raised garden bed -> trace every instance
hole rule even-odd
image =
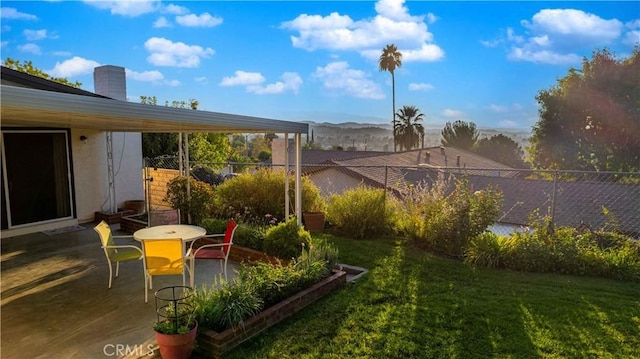
[[[104,220],[107,224],[115,224],[120,223],[123,217],[133,215],[137,213],[133,210],[122,210],[122,209],[115,213],[97,212],[94,213],[94,219],[97,223]]]
[[[250,318],[245,321],[243,326],[229,329],[222,332],[216,332],[212,330],[204,330],[199,333],[197,339],[198,351],[203,352],[216,358],[221,358],[223,354],[236,347],[243,342],[254,337],[270,327],[285,319],[290,317],[310,304],[342,287],[346,284],[347,273],[344,271],[334,270],[332,275],[317,283],[308,289],[304,290],[285,300],[266,309],[255,316]]]
[[[130,215],[120,218],[120,230],[132,234],[136,231],[140,229],[146,228],[148,225],[146,217],[146,213],[141,215],[138,214],[134,215]]]

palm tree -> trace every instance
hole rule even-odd
[[[401,151],[404,149],[409,150],[420,145],[420,141],[422,140],[422,146],[424,146],[424,127],[420,122],[423,120],[424,114],[420,113],[419,109],[414,106],[409,106],[405,105],[400,109],[396,115],[399,119],[394,128],[394,133],[397,133],[397,141]]]
[[[394,44],[388,44],[383,50],[380,56],[379,61],[379,71],[387,71],[391,73],[392,79],[392,89],[393,109],[393,113],[392,124],[394,128],[394,153],[396,150],[396,131],[395,133],[396,124],[395,113],[396,115],[395,104],[395,78],[394,73],[396,68],[400,68],[402,65],[402,55]]]

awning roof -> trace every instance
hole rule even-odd
[[[223,113],[149,105],[115,100],[106,98],[84,96],[5,85],[1,85],[0,99],[1,103],[1,126],[24,127],[54,127],[77,128],[119,132],[208,132],[233,133],[308,133],[308,124]]]

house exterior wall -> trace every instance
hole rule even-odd
[[[77,217],[79,223],[93,222],[95,211],[109,212],[110,208],[106,144],[106,133],[72,128],[71,135]],[[125,200],[144,200],[144,194],[142,170],[141,135],[137,133],[113,133],[113,151],[116,197],[117,208],[122,208]],[[86,143],[80,142],[80,136],[87,136]]]
[[[362,183],[355,178],[345,174],[338,170],[332,168],[328,168],[321,171],[310,174],[309,178],[319,189],[322,196],[325,197],[335,194],[340,194],[350,189],[356,188]]]

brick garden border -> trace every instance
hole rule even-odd
[[[200,332],[197,337],[198,351],[202,351],[212,355],[216,358],[221,358],[223,354],[238,346],[245,341],[256,336],[270,327],[293,315],[304,308],[308,305],[314,302],[344,286],[346,283],[347,272],[339,270],[334,270],[332,275],[315,284],[311,287],[296,294],[268,308],[256,315],[246,320],[242,327],[231,328],[222,332],[216,332],[212,330],[205,330]]]

